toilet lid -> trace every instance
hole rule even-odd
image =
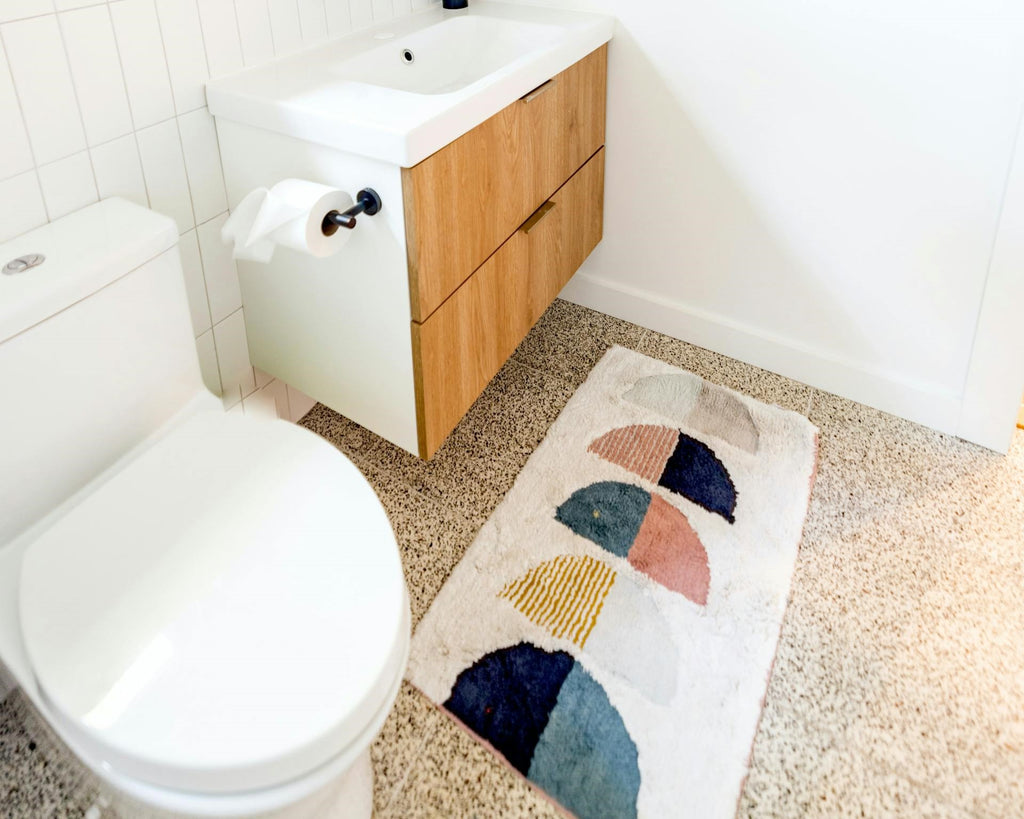
[[[23,639],[40,688],[58,721],[88,753],[125,774],[168,788],[213,793],[265,788],[296,778],[341,753],[379,711],[400,673],[408,640],[407,598],[399,557],[389,521],[368,483],[346,458],[313,434],[289,423],[207,412],[194,417],[122,468],[28,547],[23,559],[19,601]]]

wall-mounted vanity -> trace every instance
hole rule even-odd
[[[238,261],[251,362],[409,451],[429,459],[602,236],[607,41],[613,31],[610,17],[473,0],[467,14],[434,8],[209,85],[208,102],[216,120],[232,208],[250,191],[294,176],[349,190],[371,187],[379,193],[384,206],[374,218],[362,217],[340,253],[322,260],[279,246],[270,264]]]

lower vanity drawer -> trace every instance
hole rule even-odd
[[[420,456],[430,458],[602,237],[603,212],[604,148],[598,151],[424,322],[411,322]]]

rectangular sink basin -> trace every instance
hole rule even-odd
[[[458,91],[519,59],[557,44],[560,31],[555,26],[497,18],[480,14],[469,14],[450,17],[399,39],[391,38],[387,43],[332,67],[332,73],[340,79],[422,94],[441,94]]]
[[[306,51],[211,82],[207,87],[208,108],[215,116],[410,168],[611,39],[614,23],[611,17],[544,7],[521,6],[487,0],[470,0],[469,10],[451,12],[435,7],[352,34]]]

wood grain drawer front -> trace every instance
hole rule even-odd
[[[519,229],[529,237],[528,285],[525,293],[528,300],[531,326],[551,303],[601,239],[603,230],[604,151],[602,147],[572,178],[567,181],[537,213]]]
[[[602,47],[414,167],[402,171],[412,310],[412,319],[423,321],[500,246],[538,207],[604,143],[605,118],[606,46]]]
[[[415,372],[420,454],[424,458],[430,458],[532,326],[524,291],[529,263],[528,236],[517,232],[424,323],[411,322]]]
[[[491,258],[423,323],[412,322],[421,457],[430,458],[602,237],[604,154],[603,148],[518,229]]]

